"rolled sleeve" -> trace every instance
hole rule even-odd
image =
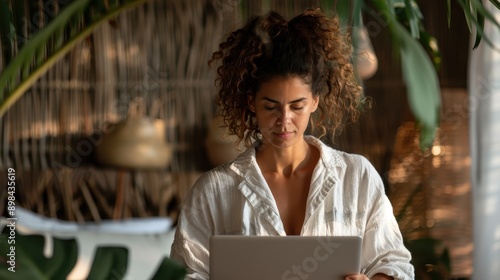
[[[174,239],[171,249],[171,254],[170,258],[185,266],[186,270],[186,279],[193,280],[204,280],[209,279],[209,239],[212,234],[211,224],[212,218],[210,212],[210,207],[206,204],[211,200],[205,196],[207,195],[203,188],[204,182],[200,179],[193,187],[192,192],[186,198],[180,214]]]
[[[402,236],[397,223],[393,214],[392,206],[385,193],[381,193],[378,200],[370,218],[363,240],[363,263],[368,264],[363,273],[370,278],[378,273],[382,273],[392,277],[396,280],[410,280],[414,279],[414,266],[410,263],[411,255],[404,245]]]

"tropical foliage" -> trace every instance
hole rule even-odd
[[[121,13],[148,1],[146,0],[124,0],[118,1],[100,0],[82,0],[72,1],[64,0],[42,1],[8,0],[1,0],[0,5],[0,33],[1,47],[0,68],[2,72],[0,76],[0,117],[16,101],[56,62],[71,50],[75,45],[88,37],[101,24],[108,22]]]
[[[44,255],[45,237],[38,235],[23,235],[16,231],[15,238],[14,251],[11,251],[11,245],[7,242],[8,232],[6,227],[0,237],[0,251],[4,257],[14,254],[14,262],[10,264],[8,259],[0,261],[0,279],[30,279],[35,280],[66,279],[76,264],[78,253],[78,245],[75,239],[64,239],[54,238],[52,242],[53,250],[52,256],[48,257]],[[95,253],[90,271],[86,279],[123,279],[125,275],[128,262],[128,249],[121,247],[98,247]],[[154,275],[151,279],[179,280],[184,279],[185,273],[185,268],[166,258],[159,260],[158,268]]]
[[[441,105],[439,80],[436,74],[441,62],[437,40],[424,30],[423,17],[416,0],[356,0],[352,1],[322,1],[323,6],[335,10],[344,17],[344,21],[353,26],[362,26],[362,13],[368,9],[374,9],[389,30],[393,39],[393,44],[399,52],[404,81],[407,86],[407,92],[410,107],[420,129],[420,140],[421,148],[425,149],[432,146],[436,130],[439,126]],[[482,0],[447,0],[448,11],[447,9],[448,26],[451,21],[451,5],[459,5],[462,9],[470,32],[475,38],[473,49],[477,47],[483,39],[491,45],[490,40],[483,35],[485,21],[490,21],[496,26],[500,28],[500,24],[486,8]],[[500,10],[500,2],[496,0],[488,1]],[[466,49],[470,46],[462,46]]]

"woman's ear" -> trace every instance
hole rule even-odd
[[[315,95],[317,96],[313,96],[313,104],[311,112],[315,112],[317,110],[319,103],[319,95]]]

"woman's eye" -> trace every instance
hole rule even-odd
[[[264,108],[267,110],[274,110],[275,108],[276,107],[271,107],[265,106]]]
[[[305,107],[293,107],[292,109],[296,111],[301,110]]]

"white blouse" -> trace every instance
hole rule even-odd
[[[383,273],[398,279],[414,279],[414,268],[410,263],[411,255],[404,246],[400,230],[393,214],[392,206],[385,193],[382,181],[376,170],[367,159],[361,156],[334,150],[312,136],[305,136],[305,140],[320,150],[320,158],[313,172],[301,235],[361,236],[363,238],[362,249],[361,272],[370,277],[378,273]],[[210,235],[286,235],[276,203],[256,161],[255,147],[250,147],[232,162],[220,166],[204,174],[195,184],[186,198],[180,214],[174,241],[171,250],[171,258],[183,264],[187,269],[187,279],[209,279],[209,253],[208,246]]]

